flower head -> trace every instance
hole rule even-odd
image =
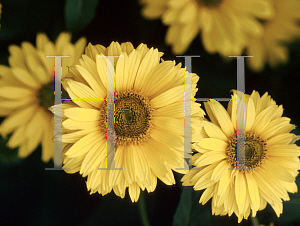
[[[62,60],[62,74],[64,78],[68,73],[68,69],[65,65],[71,65],[77,62],[86,45],[86,41],[83,37],[74,45],[70,43],[71,35],[67,33],[61,33],[54,44],[49,40],[45,34],[38,34],[36,40],[36,48],[28,42],[22,42],[21,47],[14,45],[9,45],[9,51],[11,55],[9,58],[10,67],[2,65],[0,65],[0,116],[7,116],[0,127],[0,134],[4,137],[12,133],[7,145],[11,148],[19,147],[18,155],[23,158],[28,156],[42,142],[42,161],[49,161],[53,156],[54,151],[53,142],[53,130],[51,122],[52,115],[48,108],[52,106],[54,102],[54,63],[53,58],[47,58],[46,55],[71,55],[71,57]]]
[[[253,217],[257,211],[265,208],[268,202],[272,207],[278,216],[282,213],[282,200],[289,200],[288,192],[297,192],[297,187],[295,181],[300,165],[298,156],[300,155],[300,148],[294,142],[300,137],[288,132],[295,127],[289,123],[290,119],[286,117],[282,117],[283,111],[282,105],[278,106],[272,98],[266,93],[260,98],[258,92],[254,91],[251,95],[245,95],[245,140],[242,145],[245,147],[235,147],[238,144],[236,135],[237,125],[237,97],[236,93],[230,102],[226,111],[220,103],[213,101],[205,103],[206,110],[211,120],[205,123],[201,134],[204,138],[193,147],[198,153],[193,156],[193,164],[202,170],[192,170],[182,177],[183,185],[194,186],[195,191],[205,189],[201,197],[199,202],[204,204],[212,197],[212,213],[216,215],[230,215],[234,212],[238,218],[239,223],[244,218],[248,218],[251,209]],[[243,169],[236,169],[237,155],[237,151],[241,148],[245,148],[245,164]]]
[[[260,35],[263,31],[263,27],[257,19],[267,19],[273,17],[273,10],[272,1],[268,0],[251,0],[253,1],[239,0],[164,0],[160,1],[156,0],[141,0],[142,4],[146,4],[142,13],[145,18],[153,19],[161,17],[164,24],[169,26],[166,37],[166,43],[172,45],[174,54],[180,54],[185,52],[193,40],[200,32],[203,45],[206,50],[210,53],[219,53],[226,58],[230,55],[241,55],[241,52],[248,42],[248,35],[251,34],[255,36]]]
[[[286,63],[289,57],[288,48],[285,44],[294,40],[297,38],[300,39],[300,28],[299,24],[300,16],[299,12],[300,10],[300,2],[296,0],[285,1],[283,0],[274,0],[275,12],[275,17],[269,20],[263,21],[264,28],[264,32],[259,36],[251,36],[249,44],[247,47],[247,54],[254,56],[248,59],[250,68],[255,71],[261,71],[267,62],[271,67],[274,67],[280,63]]]
[[[70,68],[73,78],[64,80],[64,85],[71,98],[73,103],[63,104],[63,133],[62,140],[67,144],[63,151],[64,168],[70,168],[65,172],[70,173],[80,172],[83,177],[87,176],[87,188],[93,193],[97,192],[104,195],[114,190],[115,194],[123,198],[127,187],[129,187],[129,195],[133,202],[138,200],[141,189],[150,192],[154,191],[158,178],[166,184],[170,185],[175,183],[172,169],[183,168],[184,158],[184,119],[185,115],[184,108],[184,77],[185,69],[171,61],[161,61],[162,54],[157,49],[149,48],[144,44],[139,45],[135,50],[130,42],[120,44],[113,41],[110,46],[106,48],[100,45],[88,45],[84,54],[80,60],[80,65]],[[108,108],[106,99],[107,95],[107,71],[114,67],[115,73],[115,79],[114,132],[107,127]],[[113,132],[115,138],[115,168],[124,168],[124,170],[98,170],[107,167],[107,143],[108,135]],[[204,113],[196,102],[192,102],[193,133],[200,132],[202,127],[201,122]],[[193,97],[197,91],[196,84],[199,78],[196,74],[192,74],[192,87]],[[113,65],[104,56],[117,56]]]

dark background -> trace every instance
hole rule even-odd
[[[46,171],[45,168],[53,168],[53,161],[46,164],[40,161],[40,147],[26,159],[20,159],[16,157],[17,150],[11,150],[5,147],[7,140],[0,138],[0,225],[141,225],[140,217],[137,203],[132,203],[127,192],[125,198],[121,199],[112,192],[104,197],[98,194],[90,195],[86,188],[85,179],[78,174],[69,175],[62,171]],[[136,47],[141,43],[145,43],[150,47],[154,47],[165,53],[163,57],[166,60],[175,60],[182,63],[184,58],[177,58],[171,53],[171,48],[164,43],[167,27],[162,24],[160,20],[148,21],[141,16],[141,7],[137,1],[124,1],[85,0],[81,6],[82,0],[29,0],[25,1],[19,0],[9,1],[2,0],[2,12],[0,36],[0,63],[8,65],[8,45],[13,44],[19,45],[23,41],[28,41],[34,44],[37,32],[45,32],[53,42],[61,31],[72,31],[74,42],[83,35],[93,44],[100,44],[107,46],[113,41],[123,42],[130,41]],[[198,203],[201,192],[195,192],[189,187],[182,188],[180,183],[168,187],[158,180],[157,188],[153,193],[145,194],[147,209],[151,225],[177,225],[238,225],[236,216],[227,217],[212,216],[210,202],[203,206]],[[249,70],[246,62],[246,93],[250,94],[254,90],[258,90],[262,96],[267,91],[279,105],[283,104],[285,110],[284,115],[292,119],[291,123],[300,125],[299,105],[300,63],[300,42],[289,43],[290,55],[290,62],[285,65],[280,65],[274,69],[267,68],[260,73],[255,73]],[[212,55],[206,53],[198,37],[193,42],[185,55],[201,55],[201,58],[193,58],[192,71],[200,76],[196,98],[216,97],[230,98],[230,90],[236,88],[236,60],[225,62],[218,54]],[[291,201],[284,203],[283,215],[278,219],[270,206],[264,210],[258,212],[257,216],[261,224],[268,224],[273,221],[277,225],[300,225],[300,194],[290,194]],[[244,219],[240,225],[251,225],[251,221]],[[176,220],[172,221],[178,205]],[[178,183],[181,176],[175,174]],[[297,128],[293,133],[300,134]]]

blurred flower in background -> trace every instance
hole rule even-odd
[[[243,50],[249,42],[249,35],[257,36],[261,36],[263,32],[263,27],[259,20],[271,19],[274,15],[274,8],[271,0],[254,0],[250,1],[244,0],[165,0],[161,1],[153,0],[141,0],[141,3],[145,5],[142,11],[142,15],[149,19],[161,18],[163,23],[169,26],[165,39],[167,44],[172,45],[172,50],[174,54],[181,54],[186,51],[196,36],[200,33],[203,45],[207,52],[212,53],[218,53],[227,59],[229,55],[241,55]]]
[[[185,69],[181,68],[181,64],[175,65],[175,61],[161,61],[162,53],[155,49],[149,49],[146,44],[141,44],[135,49],[130,42],[124,43],[112,42],[108,49],[101,45],[88,45],[84,54],[80,60],[80,64],[70,68],[73,79],[66,78],[63,82],[66,90],[75,103],[63,104],[63,132],[62,141],[67,144],[63,151],[63,158],[64,168],[70,168],[65,172],[70,173],[80,172],[83,177],[87,176],[87,188],[93,193],[98,192],[103,195],[107,194],[113,189],[116,195],[124,198],[127,186],[131,200],[135,203],[139,198],[141,189],[150,192],[155,190],[158,178],[167,185],[175,184],[172,170],[184,165],[184,119],[185,115],[184,108],[184,77]],[[115,168],[124,168],[124,170],[99,170],[99,168],[106,168],[107,142],[107,134],[112,133],[107,128],[107,103],[105,99],[107,95],[107,71],[110,67],[116,70],[115,79]],[[193,137],[198,140],[196,134],[200,132],[202,125],[203,111],[198,103],[192,102]],[[192,73],[192,91],[194,96],[197,90],[196,86],[199,78],[196,74]],[[96,57],[97,55],[106,56],[121,56],[116,58],[114,67],[105,57]]]
[[[289,54],[288,47],[285,45],[290,42],[300,38],[300,28],[299,24],[300,18],[300,1],[296,0],[291,0],[287,1],[283,0],[274,0],[275,12],[275,17],[269,20],[262,21],[264,28],[263,33],[259,36],[251,36],[249,44],[247,47],[247,54],[254,57],[247,58],[248,62],[247,64],[251,69],[255,71],[259,71],[263,70],[266,63],[273,67],[281,63],[286,63],[289,59]]]
[[[169,27],[165,39],[167,44],[172,45],[172,50],[174,54],[181,54],[186,52],[194,38],[200,33],[202,42],[205,49],[209,54],[218,53],[226,58],[231,55],[241,55],[246,48],[247,54],[254,57],[248,58],[249,68],[255,71],[259,71],[263,70],[266,63],[273,67],[281,63],[286,63],[289,58],[288,48],[286,44],[300,38],[300,27],[299,23],[300,17],[300,2],[296,0],[287,1],[281,0],[257,0],[253,1],[225,0],[165,0],[161,1],[153,0],[139,0],[144,6],[141,14],[146,18],[151,19],[161,18],[163,23]]]
[[[286,117],[282,117],[283,111],[282,105],[278,106],[274,100],[266,92],[261,98],[257,92],[253,90],[253,94],[245,96],[245,143],[242,144],[245,148],[245,170],[235,170],[237,158],[236,154],[237,106],[236,102],[237,98],[236,93],[229,103],[227,112],[219,102],[215,101],[205,102],[206,111],[212,122],[206,122],[201,135],[204,139],[194,145],[194,148],[198,153],[193,156],[193,164],[202,170],[192,170],[182,177],[183,185],[188,186],[194,186],[195,191],[205,189],[199,201],[200,203],[205,204],[208,200],[212,198],[212,213],[215,215],[232,215],[233,211],[238,218],[239,223],[243,218],[247,219],[251,209],[253,218],[258,210],[262,210],[269,203],[279,217],[283,210],[282,200],[290,200],[288,192],[294,193],[298,190],[295,181],[300,165],[299,161],[300,149],[294,142],[300,138],[289,131],[296,127],[289,123],[290,119]]]
[[[53,156],[53,127],[51,122],[52,114],[48,109],[54,102],[54,58],[49,58],[45,55],[70,55],[72,57],[62,60],[62,77],[66,76],[68,72],[66,65],[71,65],[76,63],[79,57],[83,52],[86,42],[85,37],[78,40],[75,45],[70,43],[71,37],[69,33],[61,32],[54,45],[45,34],[38,34],[36,38],[36,48],[30,42],[22,42],[21,47],[14,45],[9,45],[9,63],[10,67],[2,65],[0,65],[0,116],[5,116],[6,118],[0,126],[0,134],[4,137],[12,133],[7,145],[11,148],[19,147],[18,156],[24,158],[31,154],[41,142],[42,146],[42,160],[46,162],[50,160]]]

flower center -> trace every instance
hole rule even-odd
[[[242,143],[243,147],[240,148],[245,148],[245,168],[250,168],[254,169],[258,167],[262,164],[266,157],[266,141],[258,136],[254,133],[248,133],[250,134],[245,134],[245,143]],[[237,155],[236,146],[236,137],[232,137],[229,142],[229,145],[226,152],[227,158],[227,159],[232,165],[234,168],[236,165],[236,160],[237,162],[236,153]]]
[[[115,140],[116,144],[120,145],[135,144],[139,144],[145,141],[149,138],[150,133],[150,129],[152,125],[151,120],[152,116],[152,112],[149,99],[133,91],[128,91],[120,94],[116,94],[115,101],[115,123],[114,127],[115,131]],[[107,102],[105,101],[100,110],[101,119],[100,120],[101,128],[106,131],[107,119]]]
[[[45,111],[51,113],[48,109],[49,107],[53,106],[55,101],[54,90],[54,81],[52,81],[50,82],[45,84],[40,88],[38,96],[39,101],[39,105],[45,109]],[[69,97],[67,93],[63,88],[62,91],[62,98],[66,99],[69,98]]]
[[[214,7],[218,6],[222,1],[223,0],[196,0],[196,1],[199,6]]]

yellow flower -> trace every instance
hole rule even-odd
[[[212,213],[216,215],[230,215],[234,212],[238,218],[239,223],[244,218],[248,218],[251,208],[253,217],[257,211],[265,208],[267,203],[270,204],[278,216],[282,213],[282,200],[289,200],[288,192],[297,192],[297,187],[295,180],[300,166],[299,162],[300,148],[294,142],[300,137],[288,132],[294,128],[294,125],[289,124],[290,119],[286,117],[282,117],[283,111],[282,105],[278,106],[272,98],[266,92],[261,98],[257,92],[253,91],[252,95],[245,95],[245,170],[232,169],[236,167],[236,138],[237,116],[236,93],[229,103],[227,112],[220,103],[213,101],[205,103],[205,107],[212,122],[207,121],[204,125],[201,135],[204,138],[193,147],[198,153],[193,156],[193,164],[202,170],[192,170],[182,177],[183,185],[188,186],[194,186],[195,191],[205,189],[199,201],[200,203],[204,204],[212,197]]]
[[[172,49],[175,54],[181,54],[185,52],[195,37],[200,32],[204,48],[210,53],[219,53],[226,58],[230,55],[241,55],[241,52],[248,42],[248,35],[252,34],[256,36],[262,34],[263,28],[257,19],[270,19],[273,15],[273,10],[272,1],[268,0],[254,0],[250,1],[244,0],[164,0],[160,1],[156,0],[141,0],[141,3],[146,5],[142,12],[143,16],[149,19],[153,19],[161,17],[164,24],[170,26],[167,32],[166,39],[166,43],[172,45]]]
[[[9,51],[11,55],[9,58],[10,67],[2,65],[0,65],[0,116],[7,116],[0,126],[0,134],[5,137],[9,134],[13,133],[8,142],[8,147],[13,148],[19,147],[18,156],[24,158],[34,151],[39,144],[42,143],[42,161],[48,161],[52,158],[54,153],[53,140],[53,128],[51,123],[52,115],[48,109],[54,102],[54,58],[46,58],[46,55],[71,55],[71,57],[62,59],[62,73],[65,77],[68,73],[68,68],[64,65],[74,64],[77,62],[86,45],[86,41],[83,37],[74,45],[70,43],[71,35],[67,33],[61,33],[54,44],[50,42],[45,34],[38,34],[36,40],[36,48],[31,44],[27,42],[22,42],[21,47],[14,45],[9,45]]]
[[[288,61],[289,55],[288,49],[285,45],[285,43],[290,42],[300,37],[300,28],[299,24],[300,16],[300,2],[297,0],[291,0],[287,1],[283,0],[274,0],[274,4],[276,13],[274,18],[270,20],[264,21],[264,31],[262,35],[250,38],[249,46],[247,48],[247,54],[254,57],[248,58],[248,64],[251,69],[255,71],[260,71],[264,69],[265,63],[269,63],[271,67],[273,67],[281,63],[285,63]]]
[[[175,183],[172,169],[183,168],[184,154],[184,79],[185,69],[179,64],[175,66],[175,61],[166,61],[160,62],[162,54],[156,49],[149,49],[146,44],[141,44],[135,49],[130,42],[124,43],[112,42],[108,49],[100,45],[93,46],[89,44],[84,54],[80,60],[80,64],[69,69],[75,79],[64,79],[64,86],[75,104],[63,104],[63,142],[68,143],[63,152],[63,158],[64,168],[70,168],[65,172],[70,173],[80,172],[83,177],[87,176],[87,188],[92,193],[98,192],[104,195],[114,190],[115,194],[123,198],[127,187],[129,187],[129,194],[133,203],[139,199],[140,189],[151,192],[156,189],[157,177],[166,184],[171,185]],[[97,55],[107,56],[112,55],[121,57],[115,59],[115,132],[115,168],[124,168],[124,170],[99,170],[99,168],[106,168],[107,155],[106,142],[107,137],[106,130],[107,104],[105,100],[107,93],[107,64],[112,65],[105,57],[97,57]],[[192,107],[192,121],[194,135],[202,129],[201,123],[204,113],[197,103],[193,102]],[[192,87],[193,97],[197,91],[196,84],[199,78],[196,74],[192,74]]]

